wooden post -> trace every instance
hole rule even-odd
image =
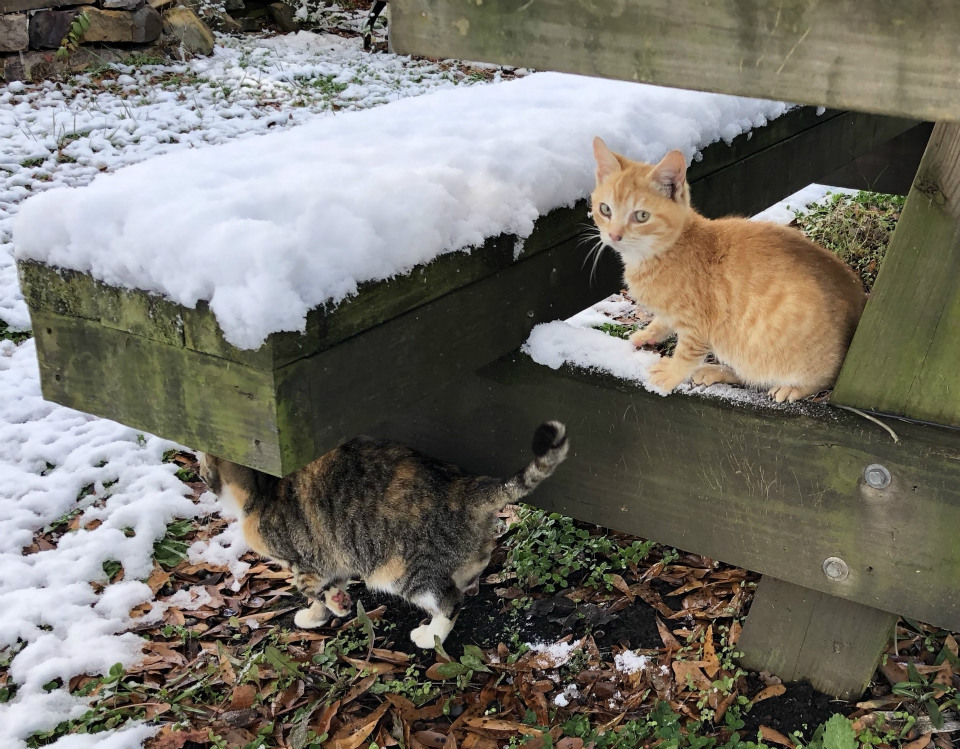
[[[885,646],[893,632],[897,619],[896,615],[785,582],[765,575],[758,588],[738,646],[745,654],[741,660],[742,665],[753,670],[768,670],[786,681],[807,680],[818,690],[845,699],[857,699],[869,683]]]
[[[960,123],[938,123],[935,127],[887,254],[835,388],[833,403],[960,427],[960,337],[957,333],[960,322],[960,178]]]
[[[832,398],[832,402],[960,427],[960,382],[956,368],[960,358],[960,287],[956,284],[960,273],[960,124],[938,122],[932,134],[871,297],[848,354]],[[746,624],[741,642],[746,666],[756,667],[761,663],[785,679],[808,678],[816,688],[841,696],[856,696],[869,680],[896,618],[888,613],[764,577]]]

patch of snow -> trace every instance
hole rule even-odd
[[[536,668],[546,669],[557,668],[569,661],[574,652],[581,649],[583,641],[579,640],[575,642],[563,641],[552,643],[525,643],[531,652],[538,654],[533,660]]]
[[[616,654],[614,659],[615,663],[615,667],[619,672],[630,675],[644,670],[649,662],[649,658],[644,655],[639,655],[635,652],[631,650],[626,650],[621,653]]]
[[[823,185],[814,183],[809,185],[753,216],[753,220],[765,221],[785,225],[789,224],[794,220],[796,211],[803,211],[823,201],[831,195],[836,194],[850,195],[856,194],[858,190]]]
[[[503,232],[529,237],[538,216],[587,196],[593,185],[592,137],[601,134],[612,147],[642,159],[655,160],[674,147],[689,157],[712,142],[731,139],[786,112],[788,104],[553,73],[541,73],[497,85],[449,89],[367,110],[316,119],[297,128],[270,133],[253,145],[238,141],[202,149],[184,149],[97,178],[86,188],[50,190],[25,201],[15,221],[16,256],[87,272],[109,284],[154,291],[190,308],[207,299],[229,342],[241,348],[257,348],[271,331],[303,331],[308,309],[353,295],[361,282],[391,278],[443,253],[466,249]],[[359,100],[348,87],[341,96]]]
[[[0,511],[0,649],[15,653],[9,668],[10,680],[17,685],[16,697],[0,706],[0,747],[19,747],[33,731],[49,729],[64,719],[85,713],[86,700],[71,696],[64,686],[47,691],[44,685],[59,678],[64,685],[77,674],[105,674],[115,662],[130,665],[141,660],[142,638],[126,631],[137,621],[130,617],[131,609],[154,598],[150,588],[140,580],[151,574],[154,543],[164,536],[169,522],[197,514],[188,487],[175,477],[176,466],[162,462],[162,455],[175,444],[47,402],[41,396],[34,340],[16,346],[9,341],[0,341]],[[36,531],[60,521],[65,531],[55,548],[24,553]],[[102,565],[109,560],[122,564],[124,580],[109,585]],[[66,532],[65,524],[73,512],[79,516],[79,529]],[[90,581],[105,585],[99,594]]]
[[[212,145],[291,128],[313,120],[384,104],[439,88],[468,84],[471,80],[458,63],[441,64],[390,54],[373,54],[363,51],[360,40],[302,31],[295,34],[269,37],[218,35],[213,56],[161,66],[115,66],[124,74],[113,79],[80,75],[61,81],[0,84],[0,318],[16,330],[30,329],[28,311],[20,293],[13,261],[12,220],[24,199],[52,188],[84,186],[102,171],[109,171],[169,152],[203,149]],[[144,204],[157,199],[158,193],[138,184],[136,202]]]
[[[579,699],[580,693],[575,684],[569,684],[564,689],[564,690],[556,695],[553,700],[554,704],[560,707],[565,707],[569,705],[571,700]]]

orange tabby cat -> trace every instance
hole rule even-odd
[[[739,383],[765,388],[777,402],[796,401],[833,385],[864,305],[866,298],[858,277],[838,258],[791,228],[739,218],[707,219],[691,208],[684,156],[678,151],[669,152],[657,166],[633,161],[612,152],[600,138],[594,139],[597,185],[592,195],[592,212],[603,242],[618,251],[624,264],[624,277],[632,296],[656,316],[650,324],[630,337],[636,346],[661,342],[674,332],[678,335],[675,353],[650,368],[650,383],[668,392],[689,379],[696,385]],[[721,364],[704,364],[710,352]]]

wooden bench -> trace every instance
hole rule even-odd
[[[584,268],[584,250],[577,248],[587,206],[558,210],[540,220],[515,259],[516,237],[501,235],[469,255],[443,256],[400,279],[365,285],[357,296],[331,310],[315,309],[308,318],[306,334],[272,334],[256,351],[238,350],[225,341],[212,314],[202,304],[194,311],[145,293],[112,289],[89,276],[25,261],[19,267],[25,296],[30,304],[46,398],[162,435],[280,476],[298,469],[342,440],[362,431],[398,438],[475,470],[501,473],[513,469],[535,422],[558,417],[568,423],[574,450],[568,465],[538,493],[538,503],[614,528],[617,527],[766,573],[743,639],[751,665],[768,667],[786,677],[809,676],[825,691],[850,694],[866,681],[899,610],[928,621],[957,627],[960,602],[954,600],[960,560],[946,536],[960,519],[957,493],[948,483],[960,454],[960,436],[935,427],[905,426],[899,444],[873,425],[822,407],[811,417],[730,406],[710,399],[674,396],[663,400],[610,378],[541,368],[515,352],[537,322],[567,317],[621,287],[619,264],[611,256],[601,262],[593,282]],[[730,144],[713,144],[690,170],[694,201],[707,216],[757,211],[914,128],[917,120],[802,107]],[[894,482],[876,495],[862,485],[866,465],[883,462]],[[829,679],[821,667],[793,669],[798,652],[817,662],[829,639],[829,649],[840,653]],[[841,556],[849,572],[841,582],[824,575],[823,559]],[[858,625],[814,638],[809,619]],[[783,635],[748,625],[773,617]],[[400,30],[406,5],[395,5]],[[794,612],[780,617],[782,599]]]

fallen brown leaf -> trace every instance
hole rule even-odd
[[[371,714],[345,725],[331,737],[329,745],[330,749],[358,749],[367,737],[373,732],[382,716],[390,706],[390,702],[384,702]]]
[[[669,650],[680,650],[681,646],[679,643],[659,617],[656,617],[656,623],[662,641],[665,647]]]
[[[786,691],[786,687],[781,684],[775,684],[762,689],[751,701],[751,705],[754,705],[766,699],[783,695]]]
[[[903,746],[903,749],[923,749],[929,745],[934,732],[929,732],[923,734],[918,738]]]
[[[796,743],[780,732],[767,726],[760,726],[760,732],[761,736],[764,740],[779,744],[792,749],[796,746]]]

